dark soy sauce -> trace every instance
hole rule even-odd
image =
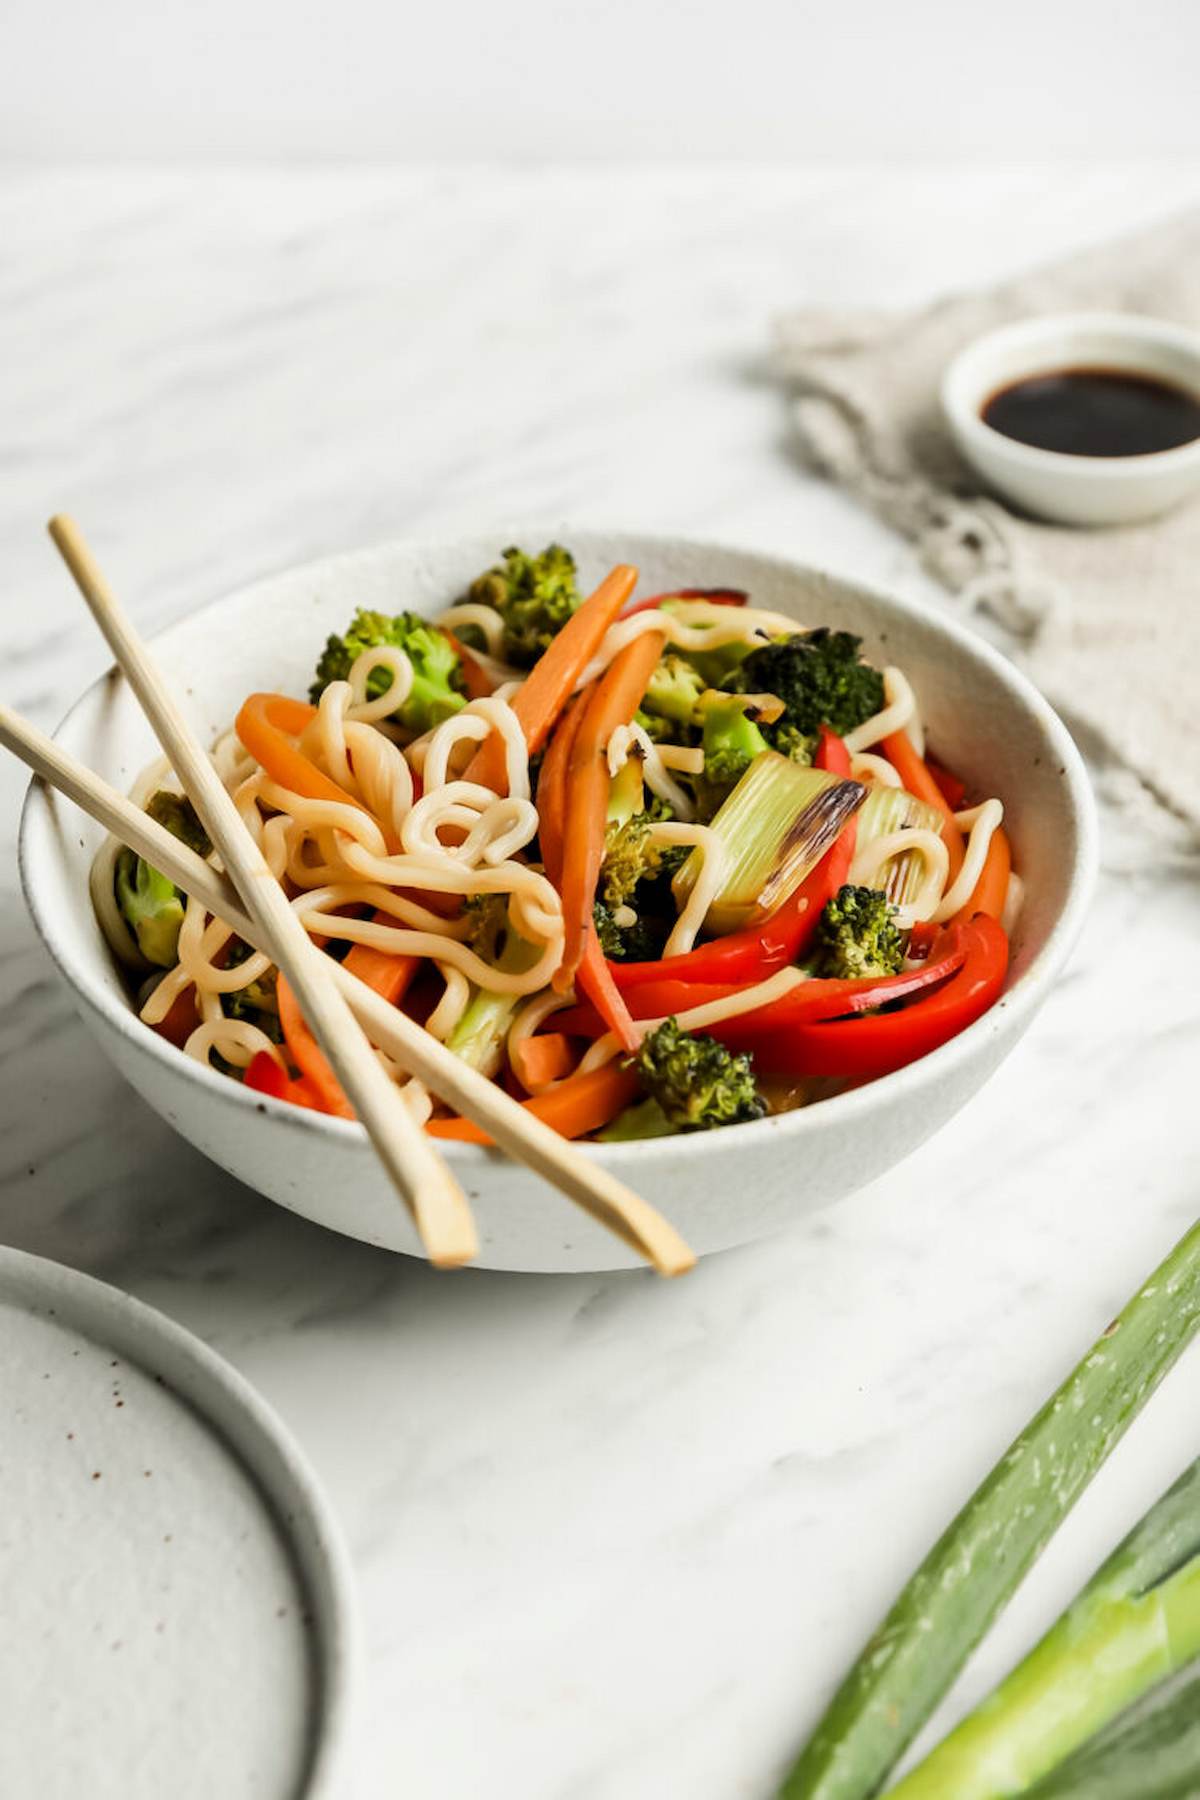
[[[1003,435],[1028,446],[1067,454],[1098,457],[1140,456],[1175,448],[1200,438],[1200,398],[1191,392],[1151,376],[1116,369],[1079,367],[1064,369],[1024,378],[995,392],[981,408],[982,421]]]

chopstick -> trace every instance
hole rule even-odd
[[[549,1182],[664,1275],[673,1276],[689,1271],[696,1258],[678,1232],[656,1209],[514,1100],[505,1090],[471,1068],[407,1016],[330,957],[322,959],[372,1041],[457,1111],[480,1125],[503,1150]],[[6,707],[0,706],[0,742],[42,778],[220,918],[255,948],[273,954],[225,877],[47,735]]]
[[[395,1186],[405,1199],[430,1261],[440,1267],[459,1267],[477,1254],[479,1240],[465,1194],[398,1092],[330,976],[331,960],[313,943],[271,871],[209,757],[176,704],[162,674],[102,575],[76,524],[60,514],[49,521],[49,531],[225,866],[258,942],[291,983],[305,1017]]]

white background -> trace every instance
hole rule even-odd
[[[1190,0],[1009,0],[907,0],[907,4],[797,0],[461,0],[416,6],[403,0],[202,0],[6,0],[0,11],[0,156],[45,159],[232,160],[404,159],[408,161],[705,159],[830,161],[907,160],[1011,162],[1047,158],[1073,161],[1193,156],[1200,139],[1196,102],[1200,7]]]

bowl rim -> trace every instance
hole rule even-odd
[[[988,1011],[951,1040],[904,1067],[813,1105],[727,1128],[744,1144],[748,1133],[802,1140],[805,1134],[868,1114],[882,1093],[898,1101],[938,1080],[1006,1024],[1019,1032],[1038,1007],[1076,942],[1090,904],[1098,870],[1098,822],[1092,789],[1081,755],[1063,722],[1034,684],[1001,651],[948,615],[821,566],[711,538],[591,525],[569,528],[561,523],[553,529],[585,548],[592,539],[628,539],[664,553],[681,548],[748,559],[790,578],[834,583],[940,634],[986,668],[1040,722],[1058,762],[1075,826],[1077,846],[1063,907],[1031,963]],[[256,1093],[191,1057],[142,1024],[135,1010],[100,982],[64,942],[38,876],[39,861],[55,841],[46,788],[34,777],[27,790],[19,826],[18,865],[24,897],[39,935],[63,978],[89,1011],[139,1052],[193,1081],[248,1120],[265,1113],[302,1135],[312,1133],[361,1148],[367,1142],[362,1125]],[[199,616],[242,605],[259,590],[278,581],[325,575],[340,562],[399,551],[411,556],[434,555],[477,533],[389,539],[271,571],[177,618],[147,638],[152,649]],[[621,1169],[703,1153],[710,1134],[694,1133],[620,1144],[582,1143],[579,1148]],[[492,1146],[439,1138],[438,1148],[451,1164],[480,1170],[502,1153]],[[89,684],[66,711],[52,735],[58,740],[100,687],[114,679],[111,667]],[[545,520],[509,526],[509,532],[546,533]],[[80,900],[91,907],[85,884]]]
[[[1200,332],[1173,322],[1142,314],[1080,311],[1037,315],[1008,323],[975,337],[958,351],[943,371],[939,391],[942,410],[953,432],[982,456],[1026,474],[1064,475],[1102,487],[1131,482],[1137,477],[1153,479],[1195,471],[1200,479],[1200,437],[1168,449],[1124,456],[1087,456],[1024,444],[996,430],[983,419],[978,408],[991,387],[979,381],[979,373],[993,357],[1010,348],[1028,348],[1029,365],[1009,378],[1010,384],[1041,372],[1045,367],[1036,348],[1045,339],[1101,333],[1122,339],[1131,346],[1150,345],[1177,352],[1195,366],[1194,395],[1200,399]],[[1138,364],[1127,365],[1136,373]]]

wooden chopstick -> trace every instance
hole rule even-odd
[[[370,1038],[452,1107],[481,1126],[502,1149],[543,1177],[665,1275],[683,1274],[694,1265],[694,1255],[677,1231],[652,1206],[515,1101],[499,1086],[474,1070],[335,960],[323,959]],[[227,880],[156,821],[34,726],[0,705],[0,742],[50,785],[61,792],[257,948],[273,954]]]
[[[259,942],[290,982],[306,1019],[391,1178],[406,1201],[431,1263],[452,1268],[472,1260],[478,1249],[478,1236],[465,1194],[387,1075],[330,974],[331,962],[312,941],[266,863],[208,755],[192,731],[142,640],[112,593],[73,520],[59,514],[47,527],[223,862]]]

